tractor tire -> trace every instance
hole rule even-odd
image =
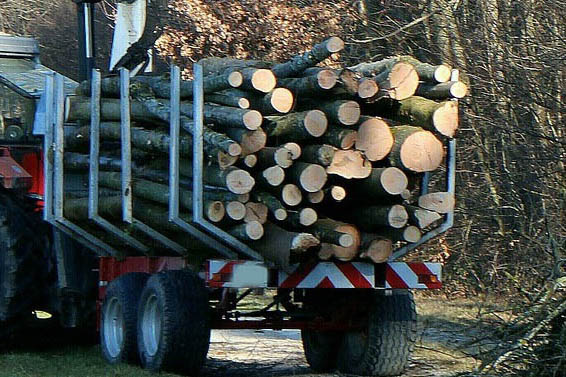
[[[37,214],[25,211],[12,199],[11,195],[0,191],[0,347],[6,344],[19,328],[32,318],[32,311],[41,301],[45,293],[41,288],[45,286],[45,281],[48,270],[48,263],[44,258],[45,251],[49,246],[49,241],[36,236],[42,232],[37,228],[42,226]]]
[[[390,296],[380,295],[376,291],[368,298],[371,302],[367,323],[362,331],[351,331],[346,333],[338,357],[338,369],[344,373],[368,376],[396,376],[402,374],[408,365],[410,356],[415,344],[417,334],[416,311],[412,294],[408,291],[396,293]]]
[[[191,375],[197,375],[205,362],[210,340],[210,329],[208,299],[208,293],[202,280],[192,271],[185,270],[161,272],[150,277],[142,293],[139,305],[138,318],[138,349],[142,366],[146,369],[156,372],[162,370],[176,372]]]
[[[100,341],[102,353],[104,357],[109,363],[114,364],[122,362],[137,363],[139,359],[137,347],[137,324],[138,306],[141,294],[146,282],[150,275],[146,273],[135,272],[122,275],[110,283],[107,288],[101,311],[100,328]]]
[[[338,353],[342,339],[342,334],[334,332],[328,332],[312,330],[302,330],[301,334],[304,352],[307,361],[312,370],[319,372],[329,372],[335,370],[336,368]]]

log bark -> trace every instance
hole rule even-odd
[[[346,100],[339,100],[328,102],[321,102],[320,100],[310,99],[303,99],[298,104],[299,109],[307,110],[308,109],[317,109],[323,111],[329,121],[339,124],[350,126],[354,125],[359,121],[361,114],[360,106],[356,101]]]
[[[434,84],[429,84],[421,83],[417,89],[416,95],[430,99],[434,99],[439,100],[453,98],[459,99],[464,98],[467,94],[468,90],[467,85],[462,82],[458,81],[449,81],[444,83]]]
[[[294,183],[298,185],[307,192],[314,192],[319,191],[323,187],[327,180],[327,176],[326,169],[320,165],[301,162],[296,162],[287,170],[289,179]]]
[[[373,197],[379,197],[396,195],[400,195],[406,188],[408,184],[408,178],[400,169],[393,167],[389,167],[387,168],[376,168],[372,169],[371,174],[365,179],[356,181],[356,185],[352,187],[359,196],[367,195]]]
[[[262,238],[264,234],[264,229],[261,223],[257,221],[251,221],[246,223],[237,225],[229,228],[227,232],[233,236],[243,241],[253,241],[258,240]]]
[[[413,206],[405,206],[406,209],[409,215],[410,222],[415,225],[422,229],[427,227],[438,220],[439,220],[443,217],[439,213],[421,208]]]
[[[169,205],[169,186],[142,179],[135,179],[132,184],[133,195],[165,205]],[[221,201],[216,201],[204,200],[204,215],[209,220],[216,223],[221,221],[225,215],[225,207]],[[121,173],[115,172],[107,172],[101,171],[99,174],[99,181],[100,185],[121,191]],[[192,191],[181,189],[179,191],[179,203],[180,207],[189,211],[193,210]]]
[[[368,77],[376,75],[387,69],[391,69],[397,62],[403,62],[411,64],[415,69],[420,79],[420,80],[441,83],[449,80],[451,75],[450,67],[443,65],[432,65],[427,63],[423,63],[410,56],[397,56],[374,62],[364,62],[349,68]]]
[[[388,155],[392,148],[394,141],[391,131],[388,124],[383,119],[375,117],[369,117],[363,116],[360,120],[355,147],[358,150],[362,151],[367,159],[370,161],[378,161],[383,159]]]
[[[257,152],[258,163],[257,167],[266,169],[264,168],[270,167],[276,165],[281,167],[286,168],[290,167],[293,163],[292,156],[292,152],[288,149],[284,147],[265,147]]]
[[[369,177],[372,171],[372,164],[364,157],[360,151],[352,150],[339,150],[335,152],[331,165],[326,170],[328,174],[341,177],[345,179],[361,179]]]
[[[240,100],[245,100],[248,104],[250,109],[259,110],[263,115],[280,114],[287,113],[293,109],[295,99],[293,94],[290,90],[283,88],[276,88],[265,94],[260,94],[236,89],[228,90],[221,92],[221,95],[239,99]]]
[[[330,145],[308,145],[303,148],[301,159],[305,162],[321,165],[327,167],[331,165],[337,149]]]
[[[361,230],[370,232],[375,231],[381,226],[385,226],[399,229],[405,226],[408,221],[408,214],[404,207],[396,204],[391,206],[369,206],[358,208],[351,213],[350,217],[355,224],[359,226]]]
[[[203,195],[205,199],[211,200],[230,201],[236,201],[242,203],[246,203],[250,198],[250,193],[242,194],[235,194],[229,191],[219,190],[211,191],[207,191],[205,185]]]
[[[419,127],[407,126],[390,127],[395,141],[389,156],[389,160],[392,166],[403,168],[417,173],[436,170],[441,164],[444,154],[443,144],[429,131],[426,131]]]
[[[278,85],[291,91],[297,97],[311,97],[321,95],[326,95],[336,84],[338,80],[338,75],[333,70],[327,69],[322,69],[313,75],[309,75],[299,78],[290,78],[278,80]]]
[[[363,233],[362,234],[361,250],[360,257],[369,259],[376,263],[384,263],[388,260],[392,253],[393,248],[393,244],[391,240],[380,236],[375,234]]]
[[[393,107],[389,115],[392,119],[400,122],[422,127],[426,129],[448,137],[453,137],[458,127],[459,119],[457,102],[449,101],[438,103],[432,100],[415,96],[410,98],[400,101]]]
[[[357,139],[357,131],[349,129],[345,129],[340,127],[331,126],[328,130],[318,141],[331,145],[340,149],[349,149],[353,147]]]
[[[268,207],[262,203],[254,202],[247,202],[245,205],[246,209],[246,213],[244,218],[244,222],[249,222],[256,221],[264,225],[267,221],[268,215]]]
[[[324,113],[319,110],[310,110],[308,111],[292,113],[281,116],[274,116],[266,117],[266,121],[264,125],[264,129],[269,137],[275,137],[283,139],[298,141],[316,138],[322,136],[326,131],[328,125],[328,121]]]
[[[266,192],[257,191],[252,194],[252,197],[256,202],[264,204],[268,209],[274,219],[278,221],[283,221],[288,218],[288,213],[286,209],[283,205],[277,198],[270,194]]]
[[[251,247],[260,253],[268,261],[272,262],[278,267],[285,270],[290,266],[290,258],[292,254],[302,254],[319,245],[320,241],[310,233],[299,233],[287,231],[271,223],[266,223],[264,226],[264,237],[257,241],[251,243]]]
[[[338,246],[341,244],[348,244],[349,242],[347,238],[339,238],[333,242],[339,241],[336,244],[332,243],[323,243],[320,255],[330,255],[326,259],[332,256],[340,260],[345,261],[351,260],[357,256],[361,241],[361,236],[359,230],[353,225],[329,219],[319,219],[316,223],[309,228],[309,231],[315,232],[317,234],[324,240],[336,239],[336,232],[350,235],[353,243],[349,246]]]
[[[455,199],[453,194],[446,192],[434,192],[427,194],[423,195],[418,198],[418,206],[424,209],[444,214],[454,211]]]
[[[223,57],[209,57],[198,60],[198,63],[203,66],[203,71],[205,75],[214,75],[220,72],[231,71],[239,69],[248,68],[254,68],[269,69],[272,65],[272,63],[264,61],[258,60],[247,60]]]
[[[304,54],[293,57],[290,61],[283,63],[273,65],[271,69],[279,79],[298,75],[306,69],[314,66],[330,56],[334,53],[341,51],[344,47],[344,43],[339,37],[332,37],[316,45],[309,51],[305,52]]]
[[[205,101],[214,103],[220,105],[236,107],[243,109],[250,109],[250,102],[248,98],[236,95],[230,95],[224,92],[222,93],[216,93],[205,95]]]

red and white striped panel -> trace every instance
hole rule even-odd
[[[417,262],[413,263],[391,262],[392,263],[387,263],[385,273],[385,288],[388,289],[439,289],[442,287],[441,274],[442,267],[440,263],[425,263]]]
[[[340,288],[435,289],[441,288],[441,265],[437,263],[405,263],[399,262],[387,263],[384,270],[382,265],[360,262],[326,262],[310,263],[292,266],[290,273],[279,270],[268,268],[265,264],[255,261],[239,261],[209,260],[205,273],[207,285],[211,287],[254,288]],[[378,277],[375,272],[379,271]],[[385,270],[385,276],[382,275]]]

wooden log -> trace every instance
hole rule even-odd
[[[360,179],[367,178],[372,173],[372,164],[364,157],[360,151],[352,150],[337,150],[334,155],[331,165],[326,170],[327,174],[341,177],[345,179]]]
[[[284,221],[288,216],[287,211],[281,202],[277,198],[270,194],[266,192],[257,191],[252,194],[252,197],[256,202],[264,204],[268,209],[274,219],[278,221]]]
[[[169,186],[142,179],[135,179],[132,184],[133,195],[165,205],[169,205]],[[224,218],[225,210],[223,203],[219,201],[204,200],[204,214],[207,219],[213,222],[219,222]],[[121,191],[121,173],[117,172],[109,172],[101,171],[99,174],[99,181],[100,185]],[[192,195],[192,191],[181,189],[179,191],[179,204],[181,208],[192,211],[193,206]]]
[[[333,70],[327,69],[321,69],[313,75],[309,75],[299,78],[290,78],[278,80],[278,85],[291,91],[297,97],[310,97],[327,94],[329,90],[335,86],[338,80],[338,75]]]
[[[467,95],[468,89],[467,85],[462,82],[458,81],[449,81],[444,83],[434,84],[428,84],[422,83],[417,87],[416,95],[430,99],[445,99],[454,98],[459,99],[463,98]]]
[[[401,100],[406,99],[414,95],[419,84],[419,77],[416,70],[410,63],[398,62],[391,67],[386,69],[376,76],[374,79],[378,84],[379,90],[378,96],[386,96],[389,98],[396,100]]]
[[[377,168],[371,169],[371,173],[367,178],[358,180],[353,188],[358,195],[359,196],[379,197],[393,195],[399,195],[406,189],[409,182],[406,174],[398,168],[391,167],[387,168]]]
[[[292,156],[292,152],[288,149],[284,147],[265,147],[257,152],[257,156],[258,162],[257,167],[261,168],[265,168],[270,167],[276,165],[281,167],[286,168],[290,167],[293,163]]]
[[[251,191],[255,184],[255,180],[247,171],[233,167],[229,167],[223,170],[215,166],[211,165],[203,169],[203,180],[204,182],[215,186],[224,187],[234,194],[245,194]],[[180,164],[180,174],[192,178],[192,168],[191,164]]]
[[[310,203],[314,204],[318,204],[322,202],[324,200],[325,196],[325,192],[324,190],[320,190],[312,193],[307,193],[307,198]]]
[[[301,159],[305,162],[321,165],[327,167],[331,165],[337,149],[330,145],[308,145],[303,148],[302,153]]]
[[[354,71],[362,74],[367,77],[376,75],[387,69],[391,69],[397,62],[403,62],[411,64],[415,69],[420,79],[424,81],[436,82],[441,83],[449,80],[451,75],[450,67],[443,65],[433,65],[421,62],[413,57],[404,55],[406,56],[402,56],[392,57],[374,62],[364,62],[349,68]]]
[[[370,161],[378,161],[383,159],[388,155],[392,148],[394,141],[389,125],[382,118],[363,116],[360,120],[355,147],[358,150],[364,152],[365,157]]]
[[[264,225],[267,221],[268,215],[268,207],[264,204],[256,202],[247,202],[245,205],[246,209],[246,213],[244,218],[244,222],[256,221]]]
[[[230,72],[238,69],[249,68],[254,68],[269,69],[272,65],[272,63],[259,60],[246,60],[233,58],[221,57],[208,57],[199,60],[198,63],[203,66],[203,71],[205,75],[212,75],[217,74],[220,72]]]
[[[243,109],[250,109],[250,102],[248,98],[240,96],[234,95],[229,95],[225,93],[214,93],[212,94],[205,95],[205,101],[210,102],[221,105],[236,107]]]
[[[421,230],[417,226],[411,225],[405,227],[400,229],[392,228],[387,228],[379,229],[380,236],[381,235],[391,239],[395,242],[400,241],[412,243],[418,242],[421,238],[422,234]]]
[[[359,80],[358,85],[358,89],[357,93],[359,98],[364,99],[372,98],[376,96],[379,91],[379,87],[377,83],[371,78],[364,77]]]
[[[314,192],[319,191],[323,187],[327,180],[327,176],[326,169],[320,165],[301,162],[295,162],[287,171],[290,180],[298,185],[307,192]]]
[[[316,227],[314,230],[311,226],[310,230],[315,236],[321,240],[321,242],[347,248],[352,246],[354,243],[354,238],[351,234],[333,230],[332,229]],[[332,253],[326,257],[332,256],[334,254]]]
[[[345,188],[341,186],[336,185],[332,185],[332,186],[324,190],[324,198],[332,199],[333,201],[337,202],[341,202],[346,198],[347,194],[347,192]]]
[[[347,261],[352,259],[357,256],[361,241],[360,231],[353,225],[329,219],[320,219],[308,229],[309,231],[316,232],[312,234],[317,234],[322,238],[327,239],[329,231],[349,234],[353,241],[350,246],[339,246],[340,243],[336,244],[324,243],[321,246],[321,250],[322,254],[329,254],[340,260]],[[348,243],[348,239],[343,239],[344,243]],[[336,233],[330,233],[334,236]]]
[[[297,185],[290,184],[283,185],[271,188],[271,191],[275,193],[277,197],[281,199],[281,201],[287,205],[287,206],[294,207],[300,204],[302,200],[302,195],[301,191]]]
[[[395,141],[389,156],[389,160],[391,165],[409,170],[417,173],[436,170],[441,164],[444,154],[443,144],[429,131],[426,131],[419,127],[407,126],[390,127]]]
[[[203,90],[205,94],[208,94],[231,88],[237,88],[241,86],[243,82],[243,75],[237,71],[215,74],[205,76],[203,80]],[[157,97],[164,98],[170,98],[170,79],[166,76],[147,76],[139,75],[131,80],[143,82],[149,85]],[[180,87],[180,95],[181,99],[189,99],[193,97],[193,89],[194,81],[189,81],[181,80]],[[119,94],[119,85],[116,93]]]
[[[272,166],[262,171],[258,177],[258,181],[265,186],[271,186],[276,187],[281,185],[285,179],[286,174],[284,170],[279,166]]]
[[[242,162],[245,167],[249,168],[253,168],[257,165],[258,159],[256,155],[254,154],[249,154],[245,156]],[[251,131],[254,132],[256,131]]]
[[[238,127],[250,130],[256,130],[262,125],[263,117],[257,110],[247,110],[211,104],[204,104],[203,113],[205,122],[213,123],[219,125],[227,127]],[[190,102],[182,102],[180,107],[182,114],[190,118],[193,118],[193,104]]]
[[[448,137],[453,137],[458,127],[459,120],[458,113],[458,107],[457,102],[451,101],[447,101],[439,103],[422,97],[413,96],[413,97],[400,101],[392,109],[390,115],[393,120],[405,123],[409,123],[415,126],[420,126],[426,129]]]
[[[250,198],[250,193],[242,194],[235,194],[229,191],[219,190],[212,191],[208,190],[205,185],[203,193],[203,197],[208,200],[234,201],[242,203],[246,203]]]
[[[264,234],[264,229],[261,223],[257,221],[252,221],[242,224],[236,225],[227,229],[227,232],[233,236],[243,241],[253,241],[258,240],[262,238]]]
[[[293,109],[295,99],[293,94],[290,90],[283,88],[276,88],[266,94],[262,93],[261,94],[235,89],[223,91],[220,95],[241,99],[245,99],[249,105],[249,108],[260,111],[264,115],[287,113]]]
[[[439,213],[421,208],[413,206],[405,206],[406,209],[409,215],[409,219],[411,223],[417,226],[422,229],[427,227],[438,220],[439,220],[443,217]]]
[[[241,156],[246,156],[250,154],[255,153],[259,151],[265,147],[267,140],[267,136],[265,132],[260,128],[253,130],[248,130],[240,128],[227,128],[223,129],[228,137],[235,141],[240,145],[241,149]]]
[[[227,201],[229,202],[225,202],[225,204],[226,214],[229,219],[237,221],[243,220],[246,214],[246,208],[244,204],[238,201]]]
[[[313,225],[318,219],[318,214],[314,209],[306,207],[308,208],[303,208],[296,211],[290,211],[286,220],[285,221],[286,224],[295,229],[299,229]]]
[[[357,139],[357,131],[334,126],[330,126],[328,130],[318,141],[331,145],[340,149],[349,149],[353,147]]]
[[[290,151],[291,151],[291,158],[293,161],[299,159],[302,153],[302,149],[301,149],[300,145],[294,142],[288,142],[284,144],[283,143],[283,147]]]
[[[281,116],[272,116],[266,117],[266,121],[264,125],[264,129],[268,136],[294,140],[296,141],[313,139],[322,136],[326,131],[328,125],[328,121],[324,113],[319,110],[310,110],[308,111],[292,113]]]
[[[422,208],[444,214],[454,211],[455,199],[453,194],[446,192],[434,192],[423,195],[418,198],[418,206]]]
[[[363,230],[370,232],[375,231],[380,226],[387,226],[399,229],[405,226],[408,221],[408,214],[405,208],[401,205],[396,204],[391,206],[368,206],[355,209],[350,216],[351,220]]]
[[[317,109],[323,111],[330,121],[339,124],[350,126],[355,124],[359,121],[361,114],[360,106],[356,101],[348,100],[339,100],[328,102],[323,102],[318,99],[301,99],[298,105],[299,109],[305,110],[310,109]]]
[[[361,252],[360,257],[369,259],[376,263],[384,263],[388,260],[392,253],[393,248],[393,244],[391,240],[378,235],[366,233],[362,233]]]
[[[260,240],[252,242],[250,246],[257,251],[268,261],[274,263],[276,267],[286,270],[290,264],[290,258],[292,254],[303,254],[309,250],[319,245],[320,241],[310,233],[300,233],[287,231],[269,222],[264,225],[264,235]]]
[[[278,78],[283,78],[295,76],[310,67],[314,66],[330,56],[334,53],[341,51],[344,47],[344,43],[339,37],[332,37],[316,45],[310,50],[301,55],[296,56],[287,62],[273,65],[271,69]]]

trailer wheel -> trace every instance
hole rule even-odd
[[[135,363],[139,360],[137,346],[137,322],[138,306],[141,292],[150,274],[144,273],[129,273],[121,276],[111,282],[108,286],[102,306],[101,314],[100,333],[101,350],[104,357],[108,362],[113,364],[123,362],[128,362]]]
[[[366,327],[361,331],[351,331],[345,334],[338,358],[338,368],[341,372],[369,376],[396,376],[401,374],[407,366],[416,340],[416,310],[412,294],[407,291],[389,296],[380,295],[375,292],[368,298],[371,302]]]
[[[336,369],[336,365],[338,352],[343,335],[335,332],[327,332],[312,330],[302,330],[301,334],[305,357],[312,370],[319,372],[328,372]]]
[[[48,271],[48,263],[44,257],[44,249],[49,248],[49,242],[38,238],[38,227],[41,227],[39,219],[34,218],[35,214],[27,212],[13,201],[11,195],[0,192],[0,346],[8,342],[13,334],[27,321],[31,319],[33,306],[41,303],[45,292],[40,288],[46,286],[46,279]]]
[[[138,349],[143,367],[152,371],[168,370],[196,375],[204,364],[208,350],[210,337],[210,328],[208,310],[208,294],[203,282],[196,274],[191,271],[179,270],[181,271],[167,271],[156,274],[150,277],[141,295],[138,314]]]

